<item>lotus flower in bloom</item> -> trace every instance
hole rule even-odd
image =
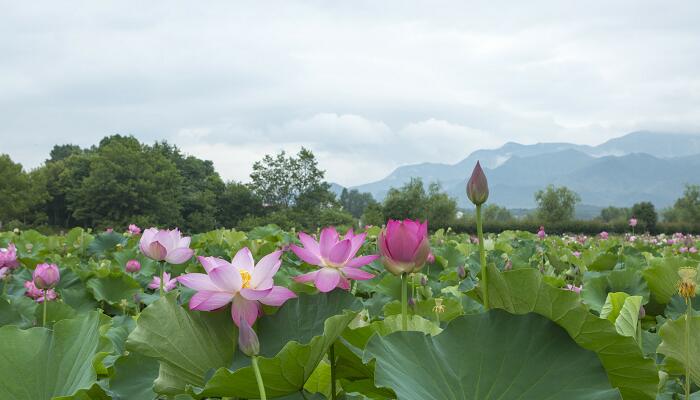
[[[380,253],[382,257],[382,262],[386,269],[393,274],[398,275],[405,273],[411,273],[419,271],[425,263],[430,253],[430,248],[427,227],[427,221],[423,222],[407,219],[403,221],[389,220],[386,227],[380,233],[378,239],[378,245]]]
[[[54,289],[49,289],[45,291],[40,289],[36,287],[33,281],[25,281],[24,286],[26,290],[25,295],[33,299],[37,302],[42,303],[45,299],[51,301],[57,298],[57,295]],[[44,293],[46,295],[44,298]]]
[[[54,286],[59,281],[60,277],[60,273],[58,267],[54,264],[44,264],[46,263],[37,265],[33,273],[33,282],[36,287],[43,290],[48,289]]]
[[[477,161],[467,185],[466,189],[469,200],[474,204],[478,206],[487,201],[489,195],[489,191],[487,179],[480,165],[479,161]]]
[[[16,248],[14,244],[10,243],[7,248],[0,248],[0,267],[4,267],[10,269],[14,269],[18,267],[19,263],[17,259]]]
[[[537,235],[540,239],[544,239],[546,235],[545,231],[543,226],[540,226],[538,233],[537,231]]]
[[[181,264],[189,260],[195,252],[189,248],[191,237],[182,237],[179,229],[169,230],[159,230],[155,228],[147,228],[144,232],[140,240],[140,248],[143,254],[152,259],[158,261],[166,261],[171,264]]]
[[[166,293],[172,290],[176,287],[178,282],[176,278],[171,279],[171,275],[167,272],[163,272],[163,289]],[[160,289],[161,277],[154,276],[148,286],[148,288],[153,289]]]
[[[137,235],[141,233],[141,228],[134,224],[130,224],[128,227],[128,232],[133,235]]]
[[[141,265],[139,261],[134,259],[132,259],[128,261],[127,262],[125,266],[126,271],[130,273],[135,273],[141,270]]]
[[[298,234],[303,247],[291,245],[291,250],[301,259],[309,264],[321,267],[320,270],[297,276],[293,279],[298,282],[313,282],[320,292],[329,292],[338,287],[346,290],[350,289],[349,280],[368,280],[374,278],[373,274],[364,271],[359,268],[377,259],[380,255],[355,256],[365,240],[366,233],[355,235],[351,228],[342,239],[334,227],[323,228],[318,242],[309,235],[303,232]]]
[[[225,260],[213,257],[197,257],[207,273],[192,273],[179,276],[178,281],[182,284],[198,292],[190,299],[189,305],[190,309],[204,311],[211,311],[232,303],[231,312],[234,323],[239,326],[242,317],[246,320],[249,325],[253,326],[258,317],[262,314],[262,304],[273,306],[280,306],[289,299],[297,296],[292,291],[280,286],[274,286],[273,278],[281,264],[281,251],[276,251],[265,256],[255,266],[251,251],[247,248],[241,248],[234,257],[230,263]]]
[[[579,258],[581,255],[582,254],[578,251],[574,251],[572,254],[577,258]]]
[[[608,232],[604,231],[602,231],[599,235],[600,239],[605,240],[607,240],[609,236]]]
[[[635,218],[630,218],[629,221],[629,226],[634,227],[638,224],[638,220]]]

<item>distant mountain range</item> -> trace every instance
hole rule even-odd
[[[609,206],[629,206],[640,201],[651,201],[659,208],[669,207],[682,193],[686,183],[700,183],[700,135],[694,135],[640,131],[631,133],[596,146],[579,145],[567,143],[542,143],[527,145],[510,142],[497,149],[475,151],[457,164],[424,163],[399,167],[382,180],[353,187],[362,192],[370,192],[377,200],[382,200],[390,188],[402,186],[413,177],[421,178],[425,184],[438,180],[446,192],[456,199],[461,207],[470,208],[465,193],[465,184],[476,161],[480,160],[489,181],[490,193],[489,202],[512,208],[535,208],[534,193],[549,184],[564,185],[577,192],[582,198],[581,204],[593,209]],[[340,186],[334,185],[333,190],[343,190]]]

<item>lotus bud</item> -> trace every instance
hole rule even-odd
[[[505,270],[507,271],[512,269],[512,262],[511,260],[507,260],[505,264],[504,269]]]
[[[138,260],[132,259],[127,262],[125,267],[126,271],[130,273],[134,273],[139,272],[141,268],[141,264]]]
[[[605,240],[607,240],[609,236],[608,232],[604,231],[602,231],[599,235],[600,239]]]
[[[487,179],[480,165],[479,161],[477,161],[467,185],[467,195],[469,199],[474,205],[479,206],[487,201],[489,195],[489,191]]]
[[[466,271],[464,266],[462,265],[460,265],[457,269],[458,278],[463,279],[466,277]]]
[[[435,257],[432,252],[429,252],[427,259],[427,262],[431,264],[435,262]]]
[[[421,286],[426,286],[428,282],[428,280],[427,276],[423,275],[421,275],[421,279],[420,282]]]
[[[638,222],[639,221],[635,218],[633,217],[629,219],[629,225],[630,227],[634,227],[637,226]]]
[[[645,318],[646,314],[644,306],[642,305],[640,308],[639,312],[638,319],[642,319]]]
[[[382,262],[385,268],[394,275],[409,274],[419,271],[426,263],[430,250],[429,237],[427,231],[427,221],[422,223],[408,219],[401,221],[389,220],[386,227],[381,231],[377,240],[380,253],[382,257]]]
[[[60,277],[60,273],[58,267],[54,264],[38,264],[33,273],[33,281],[35,286],[40,289],[48,289],[54,286],[59,281]]]
[[[256,356],[259,354],[260,348],[258,336],[244,317],[241,317],[239,327],[239,331],[238,342],[240,350],[245,354],[250,357]]]
[[[537,231],[537,235],[540,239],[544,239],[546,236],[546,234],[543,226],[540,226],[538,233]]]

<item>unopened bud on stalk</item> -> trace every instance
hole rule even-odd
[[[466,271],[464,266],[462,265],[460,265],[457,269],[458,278],[463,279],[466,277]]]
[[[241,317],[239,328],[239,334],[238,341],[240,350],[245,354],[250,357],[258,355],[260,350],[259,340],[257,335],[245,318]]]
[[[489,191],[487,179],[480,165],[479,161],[477,161],[467,185],[466,189],[468,198],[473,204],[478,206],[486,202],[489,195]]]

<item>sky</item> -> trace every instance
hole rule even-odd
[[[222,178],[247,182],[253,161],[283,149],[295,153],[302,145],[314,151],[329,181],[348,186],[379,180],[401,165],[425,162],[456,163],[476,149],[497,147],[509,141],[528,143],[555,141],[596,144],[638,129],[700,133],[700,1],[616,1],[334,1],[148,1],[27,1],[0,0],[0,149],[30,170],[42,164],[54,144],[72,143],[87,147],[109,134],[130,134],[147,143],[165,139],[189,154],[213,161]]]

